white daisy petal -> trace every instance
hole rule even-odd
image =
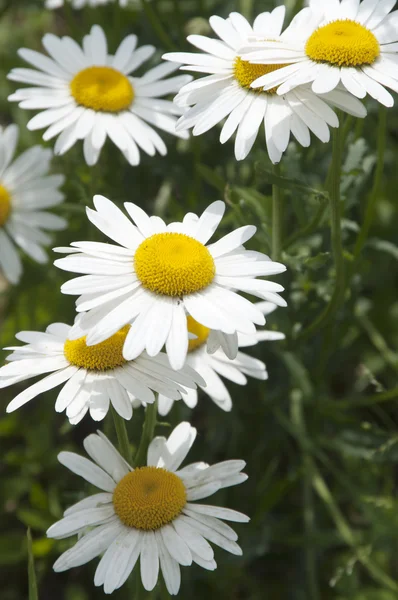
[[[176,595],[179,590],[181,582],[181,576],[179,564],[170,554],[164,543],[160,532],[156,531],[155,533],[159,555],[160,566],[168,592],[172,595]]]
[[[87,459],[71,452],[61,452],[58,456],[59,462],[76,474],[82,477],[88,482],[105,491],[112,493],[115,487],[115,483],[105,471]]]
[[[187,506],[191,512],[195,512],[220,519],[227,520],[235,522],[249,522],[250,518],[245,515],[236,511],[227,508],[217,507],[218,506],[203,505],[195,503],[188,503]]]
[[[151,591],[155,586],[157,581],[159,568],[159,559],[158,546],[157,548],[155,533],[151,531],[146,531],[143,536],[140,557],[141,577],[144,588],[148,591]]]
[[[92,434],[84,439],[84,447],[88,455],[105,471],[111,476],[114,481],[118,481],[131,470],[128,464],[114,448],[103,434]]]
[[[60,556],[54,564],[53,568],[55,572],[60,572],[83,565],[99,555],[106,550],[123,527],[115,521],[98,527],[92,530],[81,538],[75,545]]]
[[[69,366],[62,370],[51,374],[19,394],[8,404],[6,411],[9,413],[19,408],[38,395],[47,391],[65,382],[77,371],[77,367]]]
[[[388,44],[397,42],[397,19],[396,12],[391,12],[395,4],[394,0],[331,0],[327,3],[314,2],[297,14],[291,24],[279,38],[271,36],[257,41],[248,40],[243,49],[243,59],[258,64],[274,64],[289,63],[289,66],[265,74],[257,80],[269,90],[273,79],[279,87],[276,93],[283,95],[304,84],[312,83],[313,92],[325,94],[334,90],[340,81],[348,92],[359,98],[363,98],[367,93],[386,106],[392,106],[393,99],[384,87],[390,87],[395,91],[397,85],[382,76],[389,76],[387,67],[381,67],[378,78],[369,68],[377,68],[387,56],[395,56],[397,49],[388,50]],[[297,119],[294,125],[296,139],[305,141],[303,133],[298,130]],[[358,39],[367,40],[364,46],[357,43]],[[363,77],[364,67],[368,78]],[[397,81],[394,70],[393,81]]]
[[[173,526],[176,532],[185,542],[191,550],[205,560],[212,560],[214,557],[214,552],[208,543],[195,529],[178,517],[178,518],[173,521]]]
[[[45,109],[43,113],[36,115],[29,124],[30,129],[49,128],[43,136],[47,140],[59,135],[55,145],[55,154],[62,154],[68,151],[78,139],[83,139],[84,158],[89,166],[96,164],[99,158],[100,151],[108,135],[132,166],[138,165],[140,161],[137,141],[125,124],[124,116],[128,115],[140,98],[148,98],[148,118],[154,125],[175,135],[186,138],[186,134],[177,134],[175,130],[175,115],[181,113],[170,108],[171,102],[150,104],[154,98],[176,91],[185,83],[190,82],[190,76],[183,75],[164,80],[175,68],[163,64],[149,71],[147,78],[132,79],[127,76],[154,54],[154,46],[143,46],[136,49],[137,39],[135,35],[128,35],[120,44],[114,56],[108,53],[106,36],[102,28],[95,24],[84,38],[82,48],[70,37],[59,38],[51,33],[43,36],[43,45],[50,57],[28,49],[19,49],[20,56],[32,65],[35,69],[14,69],[8,77],[12,80],[33,84],[39,87],[19,89],[8,98],[19,103],[22,109]],[[151,129],[151,140],[161,154],[166,154],[166,147],[159,136]],[[73,0],[74,4],[84,4],[86,0]],[[99,85],[104,94],[95,96]]]
[[[74,513],[62,519],[48,529],[47,533],[48,537],[60,538],[75,534],[87,527],[105,523],[109,518],[113,516],[114,512],[113,506],[105,506],[98,508],[91,508]]]
[[[214,552],[209,541],[236,555],[241,554],[241,548],[236,544],[237,534],[222,519],[238,522],[247,522],[248,518],[240,512],[220,507],[186,503],[183,495],[181,509],[171,520],[158,523],[164,509],[169,516],[171,507],[159,505],[158,486],[167,481],[168,491],[173,483],[177,486],[173,504],[184,488],[190,493],[189,481],[198,477],[222,477],[216,482],[220,485],[236,476],[236,472],[244,465],[244,461],[228,461],[210,467],[204,463],[194,463],[173,475],[161,457],[166,453],[168,459],[184,448],[184,456],[193,441],[192,434],[195,430],[186,422],[178,426],[168,438],[155,438],[150,445],[148,455],[148,467],[143,466],[134,471],[125,462],[103,434],[87,436],[84,444],[90,455],[115,478],[120,477],[119,483],[110,491],[85,498],[66,511],[64,518],[51,526],[47,533],[49,537],[62,538],[83,533],[76,545],[66,552],[55,562],[54,569],[59,572],[82,565],[103,553],[95,573],[94,582],[96,586],[104,586],[104,593],[111,593],[123,585],[140,558],[140,569],[142,584],[148,592],[156,586],[160,567],[168,590],[171,595],[177,594],[181,584],[180,565],[190,566],[193,562],[208,570],[215,570]],[[61,462],[96,485],[103,485],[109,477],[101,468],[87,460],[71,453],[60,453]],[[136,501],[143,494],[139,515],[131,498],[131,485],[134,485]],[[154,477],[156,510],[151,506],[152,493],[147,486]],[[134,524],[137,518],[141,525],[136,528]]]
[[[112,501],[112,494],[104,492],[102,493],[98,493],[83,499],[70,507],[63,512],[65,517],[80,511],[84,509],[96,507],[95,508],[105,504],[110,504]]]
[[[184,566],[188,566],[192,564],[192,558],[190,550],[187,544],[182,537],[179,536],[175,530],[171,525],[165,525],[160,531],[164,544],[168,551],[171,556],[180,564]]]

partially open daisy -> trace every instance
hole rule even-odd
[[[222,521],[247,522],[248,516],[233,510],[193,502],[210,496],[220,489],[243,483],[248,477],[240,471],[246,466],[243,460],[228,460],[211,466],[200,461],[179,469],[195,439],[196,430],[184,421],[177,426],[168,438],[156,437],[149,446],[146,466],[132,469],[102,433],[89,435],[84,442],[85,449],[94,462],[71,452],[61,452],[57,458],[62,464],[102,491],[86,498],[65,511],[64,518],[53,525],[47,532],[49,538],[62,538],[82,534],[75,545],[59,557],[53,568],[58,572],[82,565],[103,553],[95,573],[94,582],[96,586],[104,586],[105,593],[111,593],[122,586],[134,568],[139,558],[142,584],[148,592],[156,586],[160,567],[167,589],[172,596],[178,593],[181,579],[180,566],[189,566],[194,562],[205,569],[213,570],[217,567],[209,541],[235,555],[242,555],[242,550],[236,542],[238,537],[234,530]]]
[[[264,315],[252,303],[234,291],[239,290],[284,306],[285,302],[278,294],[284,287],[271,281],[256,279],[257,276],[270,276],[285,271],[285,265],[271,261],[265,254],[246,250],[243,246],[256,232],[255,226],[242,226],[211,245],[207,245],[224,215],[225,205],[222,201],[213,202],[200,217],[189,212],[183,221],[167,225],[158,217],[150,217],[137,205],[125,202],[125,207],[135,225],[110,201],[102,196],[94,196],[95,210],[87,209],[88,219],[118,245],[88,242],[74,242],[70,248],[55,250],[72,254],[55,262],[57,267],[84,275],[64,284],[61,289],[65,294],[82,294],[77,302],[77,310],[85,313],[79,321],[77,329],[71,332],[71,339],[87,332],[87,345],[98,344],[111,336],[128,323],[132,325],[124,342],[123,355],[127,360],[135,359],[145,349],[150,356],[156,356],[165,344],[172,367],[178,370],[184,364],[188,348],[187,313],[204,326],[219,331],[224,335],[236,337],[236,332],[251,334],[255,332],[255,324],[264,325]]]
[[[72,327],[61,323],[56,323],[49,326],[45,333],[30,331],[21,332],[15,336],[27,345],[7,348],[13,351],[7,358],[10,363],[0,368],[0,389],[23,381],[50,373],[38,382],[30,386],[16,396],[7,407],[7,412],[12,412],[39,395],[60,385],[65,384],[58,395],[55,405],[55,410],[60,413],[66,409],[66,414],[72,424],[80,422],[88,411],[93,419],[97,421],[102,420],[108,412],[110,402],[121,417],[129,420],[132,416],[132,400],[137,397],[141,403],[153,403],[155,399],[154,391],[176,400],[181,398],[181,394],[198,383],[205,385],[204,379],[187,365],[179,372],[172,370],[164,353],[152,359],[144,353],[134,361],[128,362],[123,358],[122,349],[130,328],[126,326],[104,342],[95,346],[88,347],[84,337],[71,341],[67,338]]]
[[[121,43],[114,56],[108,53],[106,36],[100,26],[95,25],[83,40],[83,49],[70,37],[59,38],[51,33],[43,36],[43,44],[50,57],[25,48],[19,50],[20,56],[38,70],[21,68],[13,69],[7,78],[32,85],[36,87],[18,89],[8,100],[19,102],[19,107],[27,109],[45,109],[29,121],[28,128],[32,130],[47,128],[42,139],[49,140],[58,136],[55,145],[55,154],[64,154],[80,139],[84,139],[84,156],[88,165],[95,165],[107,137],[119,148],[132,166],[140,163],[140,149],[152,156],[157,152],[164,156],[167,152],[166,145],[151,125],[180,137],[187,135],[175,133],[176,116],[182,113],[172,102],[159,98],[179,90],[190,78],[179,76],[163,79],[176,69],[163,64],[149,70],[141,77],[132,77],[131,73],[136,70],[154,54],[155,47],[147,45],[136,49],[137,36],[129,35]]]
[[[45,0],[45,7],[49,9],[56,9],[62,7],[66,1],[71,4],[72,8],[76,9],[80,9],[86,6],[95,7],[105,5],[117,1],[121,7],[127,6],[129,0]]]
[[[63,201],[64,195],[58,190],[64,181],[63,175],[49,175],[52,154],[50,150],[39,146],[34,146],[23,153],[12,162],[18,141],[18,127],[12,124],[4,129],[0,128],[0,268],[7,280],[13,284],[18,283],[22,274],[22,263],[15,243],[31,258],[39,263],[47,263],[48,257],[42,246],[50,244],[52,239],[46,231],[57,231],[66,228],[68,221],[45,210],[58,205]]]
[[[398,11],[390,13],[395,4],[395,0],[332,0],[316,0],[311,2],[310,7],[302,10],[278,39],[261,40],[250,46],[244,53],[244,59],[254,64],[259,63],[269,65],[277,60],[289,64],[275,73],[263,73],[252,83],[252,87],[263,86],[265,90],[273,89],[275,85],[279,85],[277,92],[281,96],[303,83],[312,82],[312,90],[316,93],[324,94],[336,89],[341,83],[354,97],[363,98],[368,94],[387,107],[393,106],[393,98],[386,87],[398,92]]]
[[[187,363],[206,380],[206,387],[202,389],[220,409],[229,412],[232,408],[232,400],[229,392],[222,379],[222,377],[239,385],[247,385],[247,376],[262,380],[269,379],[265,364],[260,360],[254,358],[243,352],[238,352],[236,358],[232,360],[227,357],[222,349],[217,349],[210,354],[214,346],[207,347],[209,342],[210,330],[196,322],[192,317],[188,315],[188,330],[197,336],[189,341]],[[238,337],[239,348],[253,346],[262,341],[273,341],[285,339],[284,334],[274,331],[261,330],[250,336],[241,334]],[[158,410],[161,415],[167,415],[175,401],[160,394],[158,401]],[[191,389],[181,396],[188,408],[194,408],[198,400],[198,391]],[[256,305],[265,315],[276,309],[276,305],[266,302],[261,302]]]
[[[336,90],[332,93],[317,97],[308,86],[299,88],[280,97],[277,86],[270,86],[265,92],[260,85],[254,86],[253,82],[266,73],[277,75],[289,61],[277,58],[269,64],[254,65],[242,59],[241,48],[247,46],[252,36],[259,36],[263,39],[275,39],[281,32],[286,7],[281,6],[268,13],[262,13],[256,19],[252,27],[241,14],[233,12],[225,20],[217,16],[210,17],[210,25],[221,41],[198,35],[189,36],[188,41],[204,52],[200,53],[166,53],[162,58],[184,64],[181,69],[201,72],[210,74],[182,87],[175,99],[177,105],[185,108],[192,106],[180,119],[177,126],[177,132],[193,128],[193,135],[203,134],[227,117],[220,134],[220,143],[225,143],[236,131],[235,146],[235,156],[238,161],[246,158],[252,148],[262,124],[265,130],[265,139],[269,157],[273,163],[279,162],[288,145],[291,133],[302,146],[310,146],[310,131],[324,143],[330,139],[329,126],[338,127],[338,118],[329,105],[335,106],[351,114],[364,117],[367,112],[360,102],[344,91]]]

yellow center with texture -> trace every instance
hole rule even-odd
[[[164,469],[151,466],[138,468],[124,476],[117,485],[113,493],[113,503],[115,512],[119,518],[126,526],[142,530],[156,530],[171,522],[180,514],[186,503],[186,489],[181,479],[175,474]]]
[[[271,73],[289,65],[285,64],[274,65],[270,64],[252,64],[237,57],[234,64],[234,76],[241,87],[248,89],[252,91],[261,92],[272,95],[276,94],[278,86],[267,90],[263,90],[262,86],[251,88],[251,84],[257,79],[262,76]]]
[[[337,20],[326,25],[319,27],[309,38],[306,44],[305,49],[306,55],[313,61],[340,67],[358,67],[373,64],[380,54],[380,46],[378,41],[374,34],[364,26],[352,20]]]
[[[207,340],[210,333],[210,329],[199,323],[191,316],[187,316],[187,325],[188,331],[197,337],[194,339],[189,339],[188,352],[192,352],[201,347]]]
[[[10,214],[11,210],[11,199],[10,195],[5,187],[0,184],[0,226],[3,226],[7,220]]]
[[[124,343],[130,328],[128,324],[111,337],[105,341],[93,346],[87,346],[85,336],[75,340],[67,340],[64,345],[64,355],[70,364],[92,371],[98,371],[102,372],[114,369],[123,365],[127,362],[123,357],[123,349]]]
[[[206,287],[213,281],[215,274],[215,266],[213,258],[207,248],[200,242],[184,234],[170,232],[153,235],[142,242],[136,251],[134,258],[134,265],[137,276],[144,287],[154,293],[175,297],[194,293]]]
[[[89,108],[95,111],[116,113],[126,109],[130,106],[134,98],[134,90],[128,78],[123,74],[117,70],[111,67],[106,67],[92,66],[81,71],[74,77],[70,83],[71,94],[79,105]]]

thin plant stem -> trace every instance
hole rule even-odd
[[[156,12],[153,8],[148,0],[141,0],[143,9],[147,18],[160,41],[168,50],[172,50],[175,48],[172,40],[168,34],[166,30],[162,24]]]
[[[272,187],[272,249],[271,251],[272,259],[276,261],[280,259],[282,244],[282,229],[283,197],[282,189],[275,183]],[[273,170],[276,176],[280,176],[280,165],[274,165]]]
[[[344,296],[345,286],[345,270],[341,231],[341,207],[340,194],[341,164],[342,148],[341,139],[342,133],[340,128],[333,129],[333,143],[332,164],[330,174],[329,203],[331,231],[331,242],[335,268],[335,281],[334,290],[329,303],[322,313],[318,316],[312,324],[297,336],[297,340],[302,340],[307,338],[324,328],[329,322],[339,307]]]
[[[379,118],[377,142],[377,160],[373,184],[368,203],[367,204],[363,221],[360,231],[357,238],[354,250],[354,260],[357,260],[367,240],[371,226],[374,220],[377,201],[379,197],[380,188],[383,174],[386,142],[387,116],[387,109],[381,105],[379,109]]]
[[[113,406],[111,406],[111,409],[118,441],[119,450],[122,456],[130,463],[131,459],[131,454],[130,445],[127,432],[125,420],[117,413]]]
[[[152,404],[148,404],[146,409],[145,416],[141,438],[140,442],[134,461],[134,467],[144,466],[146,462],[148,447],[153,438],[157,420],[157,400]]]
[[[240,11],[243,16],[249,21],[251,21],[252,17],[253,7],[253,0],[240,0]]]

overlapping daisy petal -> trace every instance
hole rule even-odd
[[[177,91],[190,80],[189,76],[166,77],[177,69],[159,65],[149,70],[141,77],[133,77],[132,73],[141,67],[155,52],[155,47],[148,45],[137,48],[137,36],[131,34],[122,41],[114,55],[109,54],[106,36],[101,27],[94,25],[89,34],[84,37],[82,48],[70,37],[59,38],[52,34],[46,34],[42,40],[49,56],[25,48],[19,49],[19,55],[34,68],[14,68],[7,77],[12,80],[35,86],[19,89],[9,97],[10,101],[18,102],[21,109],[42,110],[28,122],[28,128],[34,130],[46,128],[43,140],[56,139],[54,148],[55,154],[63,155],[80,139],[84,140],[83,147],[85,160],[88,165],[96,164],[105,141],[108,137],[119,149],[131,165],[136,166],[140,161],[140,150],[153,157],[157,152],[163,156],[167,153],[166,145],[155,129],[161,130],[186,139],[187,134],[175,132],[176,115],[180,115],[182,111],[171,102],[162,98]],[[114,111],[93,108],[79,102],[73,93],[72,84],[76,77],[94,68],[107,70],[107,74],[131,89],[131,100],[126,106]],[[119,102],[119,93],[115,83],[109,86],[115,102]],[[101,106],[101,77],[99,79],[98,101]],[[90,88],[90,94],[96,93]]]
[[[168,438],[156,437],[149,446],[146,467],[154,467],[163,474],[172,473],[178,478],[177,483],[185,489],[186,500],[181,512],[167,524],[153,530],[145,530],[127,526],[117,515],[114,502],[115,492],[119,483],[134,471],[101,432],[88,436],[83,443],[92,461],[71,452],[60,452],[59,459],[63,465],[102,491],[82,500],[65,511],[64,518],[51,526],[47,532],[48,537],[60,539],[78,534],[79,538],[74,546],[62,554],[53,566],[57,573],[82,565],[97,557],[102,555],[95,573],[94,582],[96,586],[103,586],[105,593],[111,593],[123,585],[139,560],[142,584],[148,592],[155,587],[161,570],[169,593],[173,596],[179,592],[181,578],[180,567],[195,563],[208,570],[213,570],[217,567],[210,542],[235,555],[243,553],[237,542],[237,533],[223,521],[243,523],[249,520],[246,515],[230,509],[195,502],[210,496],[218,490],[244,482],[248,476],[241,472],[245,465],[243,460],[229,460],[210,466],[205,463],[194,463],[180,468],[196,438],[196,430],[185,421],[176,427]]]
[[[183,108],[189,108],[179,120],[176,130],[184,131],[192,128],[193,135],[201,135],[219,123],[223,122],[220,138],[222,145],[235,134],[235,156],[237,160],[245,160],[256,141],[260,128],[264,127],[266,148],[272,163],[278,163],[286,150],[292,135],[304,147],[310,146],[310,132],[323,142],[328,142],[330,138],[329,127],[338,127],[339,122],[332,106],[358,117],[367,115],[364,106],[341,87],[316,95],[306,81],[302,81],[300,87],[281,93],[279,85],[283,82],[283,72],[295,72],[295,64],[282,68],[284,64],[292,62],[286,51],[270,60],[263,61],[266,72],[272,64],[271,72],[265,76],[270,83],[262,90],[262,78],[258,78],[255,69],[249,65],[250,53],[246,58],[246,48],[252,39],[279,39],[284,21],[285,7],[279,6],[271,12],[261,13],[251,26],[243,16],[236,12],[231,13],[227,19],[216,16],[211,17],[209,23],[219,40],[199,35],[190,35],[187,40],[202,52],[200,53],[174,52],[165,54],[162,58],[182,64],[181,69],[207,74],[206,76],[185,85],[176,96],[175,103]]]

